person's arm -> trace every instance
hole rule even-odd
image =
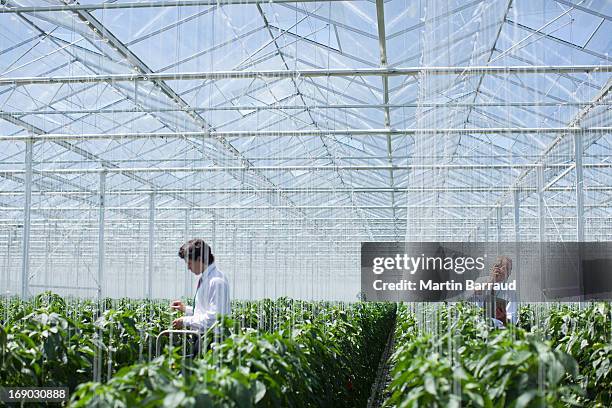
[[[516,324],[518,320],[518,302],[514,299],[510,299],[512,300],[507,303],[506,311],[507,317],[507,321]]]
[[[492,324],[493,322],[493,327],[499,329],[505,329],[505,326],[502,321],[499,320],[495,318],[491,318]]]
[[[202,313],[194,314],[184,317],[183,320],[184,325],[188,328],[202,331],[210,327],[214,324],[219,313],[227,313],[225,309],[226,299],[228,295],[227,283],[223,280],[219,278],[213,278],[210,283],[208,294],[208,301],[209,307]]]
[[[183,312],[184,314],[189,315],[193,314],[193,308],[190,306],[185,305],[181,300],[175,300],[170,304],[171,309]]]

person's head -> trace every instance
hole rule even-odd
[[[512,260],[507,256],[499,256],[496,262],[493,266],[491,271],[491,275],[495,282],[504,282],[510,276],[512,269]]]
[[[201,274],[209,265],[213,263],[215,259],[210,246],[201,239],[192,239],[185,243],[179,250],[178,254],[181,259],[184,259],[189,270],[196,275]]]

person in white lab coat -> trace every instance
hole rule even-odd
[[[172,323],[173,329],[187,329],[204,331],[212,326],[217,320],[218,315],[230,315],[229,285],[226,276],[216,267],[215,258],[209,245],[201,239],[193,239],[181,246],[178,254],[180,258],[184,259],[190,272],[199,277],[194,298],[194,307],[188,306],[179,300],[174,300],[171,304],[171,308],[185,313],[185,316],[175,319]]]
[[[494,293],[479,291],[475,291],[476,298],[481,298],[479,302],[483,307],[485,302],[491,302],[491,295],[493,295],[495,300],[495,306],[491,308],[492,320],[494,327],[503,328],[508,323],[512,323],[516,324],[518,320],[518,305],[516,293],[510,290],[501,290]],[[485,282],[498,283],[507,282],[512,270],[512,259],[507,256],[500,256],[492,267],[490,275],[482,279],[476,281],[480,283]],[[483,300],[484,295],[488,295],[487,301]]]

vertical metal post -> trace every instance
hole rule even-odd
[[[49,255],[51,251],[50,242],[50,229],[49,224],[45,225],[46,230],[45,245],[45,254],[44,277],[44,283],[45,287],[48,287],[50,283],[49,282],[49,273],[50,259]]]
[[[513,195],[514,201],[513,199],[514,221],[514,238],[515,242],[520,242],[520,194],[518,190],[514,190]]]
[[[106,172],[100,172],[99,189],[99,204],[98,235],[98,272],[97,276],[98,284],[98,298],[101,300],[104,294],[104,284],[103,286],[104,278],[105,252],[105,196]]]
[[[546,256],[545,245],[544,243],[546,238],[545,221],[544,194],[544,165],[537,167],[537,183],[538,205],[539,228],[540,264],[540,288],[544,290],[547,288],[546,264]]]
[[[4,284],[3,287],[8,294],[9,290],[9,281],[11,265],[11,246],[13,238],[13,230],[9,228],[8,233],[8,238],[6,250],[6,266],[4,269],[4,275],[3,280]]]
[[[211,220],[212,224],[211,239],[211,246],[213,253],[213,255],[216,249],[216,217],[217,219],[216,213],[214,213]]]
[[[236,279],[238,269],[237,264],[238,264],[238,260],[236,242],[237,228],[235,225],[233,229],[232,240],[232,261],[233,265],[231,278],[232,286],[231,295],[236,296],[236,283],[237,277]]]
[[[155,193],[150,193],[149,212],[149,238],[148,257],[147,280],[147,298],[152,299],[153,268],[154,268],[154,258],[155,222]]]
[[[253,300],[253,233],[249,234],[249,243],[248,241],[249,249],[249,267],[248,271],[249,275],[249,300]]]
[[[540,165],[537,169],[537,183],[538,205],[539,229],[539,241],[544,243],[546,234],[545,227],[545,219],[544,196],[544,167]]]
[[[189,239],[190,229],[190,210],[186,208],[184,216],[184,240],[186,243]],[[188,270],[183,274],[185,275],[184,282],[184,293],[186,297],[191,297],[191,292],[192,288],[191,281],[191,274]]]
[[[487,217],[484,221],[484,232],[485,242],[489,242],[489,221]]]
[[[582,134],[576,133],[574,136],[574,148],[576,184],[576,220],[577,235],[576,237],[578,242],[584,242],[584,202],[583,179],[583,143]]]
[[[519,190],[514,190],[513,193],[514,226],[515,256],[513,264],[512,272],[515,276],[519,277],[519,270],[521,263],[521,256],[520,219],[520,194]]]
[[[502,239],[502,228],[501,224],[502,220],[502,207],[500,206],[496,208],[496,222],[497,244],[497,256],[500,256],[500,252]]]
[[[25,191],[22,246],[22,268],[21,297],[25,299],[29,296],[29,261],[30,239],[31,204],[32,174],[33,139],[26,140],[25,153]]]
[[[583,179],[583,155],[584,151],[582,134],[576,133],[574,136],[574,152],[576,184],[576,239],[578,243],[584,242],[585,240],[584,200]],[[578,247],[580,260],[578,263],[579,273],[576,284],[579,289],[579,293],[583,294],[583,281],[582,277],[583,271],[582,265],[583,253],[583,249],[581,243]]]
[[[76,247],[75,264],[74,270],[75,274],[75,277],[76,287],[79,287],[80,283],[79,284],[80,268],[80,264],[82,260],[82,253],[81,246],[83,239],[83,234],[81,233],[80,232],[78,242]]]

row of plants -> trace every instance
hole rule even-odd
[[[176,405],[177,401],[186,406],[210,400],[216,404],[240,406],[278,406],[281,402],[299,406],[363,406],[369,395],[369,389],[387,335],[393,326],[394,305],[354,304],[297,301],[285,299],[232,303],[232,317],[224,320],[222,336],[207,332],[205,343],[216,342],[210,351],[194,361],[185,359],[180,345],[165,350],[162,357],[154,358],[155,340],[158,333],[170,327],[175,314],[169,310],[167,301],[105,300],[99,302],[65,299],[47,292],[30,300],[4,299],[0,313],[0,383],[6,386],[68,386],[75,396],[72,404],[78,406]],[[204,390],[194,384],[206,384]]]
[[[544,310],[542,305],[531,305],[523,309],[525,317],[525,324],[533,333],[537,333],[548,338],[558,349],[570,354],[575,358],[578,364],[580,376],[580,386],[585,392],[585,400],[591,404],[606,407],[612,406],[612,305],[607,302],[598,302],[584,306],[580,304],[560,304]]]
[[[155,357],[155,339],[161,331],[171,328],[171,321],[178,316],[168,308],[169,301],[159,301],[124,299],[104,299],[100,301],[73,299],[67,300],[56,294],[46,292],[26,301],[17,298],[3,299],[0,303],[0,368],[0,383],[7,385],[33,386],[65,384],[72,389],[83,381],[108,379],[120,369],[135,363],[150,361]],[[282,298],[277,300],[239,301],[232,303],[232,316],[240,331],[250,327],[260,332],[273,332],[288,323],[292,325],[309,320],[330,307],[342,308],[342,306],[324,302],[306,302]]]
[[[78,387],[72,398],[71,407],[131,407],[190,407],[194,406],[257,407],[357,407],[366,405],[374,375],[387,335],[393,324],[394,304],[357,304],[345,309],[334,307],[321,308],[312,319],[293,324],[288,320],[276,331],[267,333],[248,328],[243,331],[235,320],[224,319],[225,340],[212,346],[211,350],[185,367],[177,350],[159,357],[150,362],[122,369],[107,383],[89,382]]]
[[[610,304],[595,304],[579,311],[564,308],[550,310],[540,327],[531,322],[531,330],[513,326],[503,330],[492,329],[478,307],[468,304],[433,306],[429,310],[413,312],[407,305],[399,305],[395,334],[397,347],[391,358],[391,381],[387,389],[388,395],[385,406],[407,407],[428,406],[515,407],[610,406]],[[546,330],[549,334],[548,339],[542,332]]]
[[[172,316],[167,307],[157,303],[146,301],[140,303],[124,301],[115,303],[116,309],[105,309],[109,304],[87,301],[75,301],[70,304],[58,295],[46,293],[27,301],[12,299],[3,301],[3,317],[0,329],[0,383],[6,386],[67,386],[72,390],[80,383],[91,380],[96,375],[99,379],[103,374],[108,378],[116,371],[135,362],[151,359],[156,335],[169,326]]]

